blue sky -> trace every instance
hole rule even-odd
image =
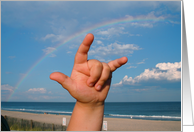
[[[106,62],[124,56],[128,57],[128,63],[113,73],[112,84],[106,101],[111,102],[122,101],[127,102],[150,101],[181,101],[181,2],[149,2],[111,1],[103,2],[105,1],[92,2],[88,1],[84,2],[68,2],[64,1],[56,2],[47,1],[41,2],[36,1],[32,2],[19,2],[3,1],[1,4],[1,101],[37,101],[42,102],[47,101],[52,102],[56,101],[61,102],[70,102],[75,101],[66,90],[62,88],[59,84],[49,79],[49,75],[55,71],[63,72],[70,77],[74,60],[74,56],[80,44],[87,33],[93,33],[95,38],[92,46],[89,52],[89,59],[96,59]],[[123,19],[128,18],[131,20],[142,19],[144,21],[135,21],[115,24],[97,28],[88,32],[85,30],[104,23]],[[79,36],[58,48],[55,47],[79,32],[83,32]],[[39,59],[46,55],[46,56],[38,65],[34,65]],[[162,21],[149,21],[151,20],[162,19]],[[28,72],[31,67],[32,70],[29,74]],[[16,86],[19,82],[19,87]]]

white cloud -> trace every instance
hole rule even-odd
[[[155,66],[158,68],[162,70],[171,70],[181,68],[181,62],[177,62],[173,63],[167,62],[169,63],[159,63]]]
[[[147,27],[152,28],[153,26],[153,24],[151,23],[142,23],[134,22],[136,23],[131,23],[132,26]]]
[[[132,22],[131,24],[132,26],[141,27],[146,27],[151,28],[155,25],[153,24],[159,20],[163,20],[167,17],[163,16],[155,16],[155,12],[153,11],[151,12],[146,15],[141,15],[137,16],[133,17],[135,16],[126,15],[125,17],[129,19],[130,20],[136,20],[134,19],[139,20],[145,20],[143,19],[148,20],[154,20],[151,22],[142,22],[144,21],[140,22]]]
[[[105,58],[99,56],[95,56],[95,58],[101,62],[106,62],[107,63],[113,60],[109,59],[105,59]]]
[[[98,35],[104,35],[110,37],[114,35],[125,34],[129,33],[127,32],[122,31],[126,28],[123,27],[112,27],[106,30],[100,31],[97,32]]]
[[[60,34],[62,35],[56,35],[52,41],[53,42],[61,41],[65,39],[64,36],[65,35]]]
[[[157,20],[164,19],[166,18],[163,16],[155,16],[155,11],[153,11],[151,12],[146,15],[142,15],[138,16],[138,18],[142,18],[146,19],[150,20],[148,19],[153,19],[157,21]]]
[[[14,91],[12,90],[16,89],[8,84],[3,84],[5,85],[1,85],[1,90],[6,90],[12,92]]]
[[[180,22],[170,20],[170,23],[175,24],[180,24]]]
[[[45,99],[51,99],[51,96],[41,96]]]
[[[27,95],[29,96],[25,97],[31,100],[36,100],[37,101],[44,100],[48,100],[53,101],[55,99],[63,99],[66,97],[60,96],[55,96],[43,95],[39,96],[35,95],[37,96],[31,95]]]
[[[139,64],[144,64],[146,59],[141,60],[143,61],[136,63]]]
[[[12,96],[13,91],[14,93],[15,87],[11,86],[8,84],[3,84],[5,85],[1,85],[1,100],[4,101],[8,101],[8,100],[10,96],[11,94]]]
[[[47,34],[46,36],[42,38],[44,41],[50,38],[55,37],[55,35],[53,34]]]
[[[44,41],[48,39],[51,39],[53,43],[54,42],[60,41],[64,39],[64,35],[60,34],[58,35],[52,34],[48,34],[44,37],[42,37],[42,41],[43,39]]]
[[[174,63],[158,63],[155,68],[151,69],[153,70],[148,69],[144,69],[146,70],[138,76],[137,76],[133,79],[132,77],[128,77],[128,75],[123,76],[125,77],[118,83],[112,85],[114,86],[122,86],[123,84],[126,85],[136,85],[142,82],[144,82],[152,80],[159,81],[163,81],[163,80],[171,82],[174,81],[180,81],[181,79],[181,71],[179,70],[181,67],[181,62],[176,62]]]
[[[103,59],[106,58],[103,56],[109,57],[113,55],[117,55],[122,56],[124,55],[129,56],[129,54],[133,54],[134,50],[139,50],[143,49],[138,47],[140,46],[133,44],[119,44],[116,42],[109,45],[105,46],[104,45],[100,46],[97,47],[97,46],[89,51],[89,55],[95,55],[94,57],[100,61],[104,62],[108,62],[112,60],[109,58],[105,59],[107,60]]]
[[[67,51],[68,54],[72,53],[72,51]]]
[[[142,62],[138,62],[137,64],[144,64],[145,62],[143,60]]]
[[[139,92],[151,90],[151,88],[147,89],[135,89],[133,90]]]
[[[99,40],[95,41],[98,43],[96,44],[100,44],[103,45],[103,42]]]
[[[48,47],[45,49],[43,49],[43,51],[46,55],[51,53],[57,49],[53,47]],[[50,57],[56,57],[56,55],[55,54],[51,54]]]
[[[141,50],[141,48],[138,48],[140,47],[134,44],[119,44],[115,42],[116,43],[109,44],[111,45],[104,46],[100,46],[94,49],[91,49],[89,52],[90,55],[95,55],[95,54],[103,56],[110,55],[122,55],[133,54],[133,51],[136,50]]]
[[[49,54],[55,50],[57,49],[52,47],[48,47],[45,49],[43,49],[43,52],[45,52],[45,54]]]
[[[136,66],[129,66],[131,67],[127,67],[127,69],[136,68],[138,67]]]
[[[48,91],[44,88],[32,88],[30,89],[26,92],[33,93],[46,93]]]

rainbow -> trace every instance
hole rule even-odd
[[[162,17],[154,18],[146,18],[146,17],[142,19],[142,18],[125,17],[125,18],[110,20],[112,21],[108,21],[101,23],[97,24],[91,27],[76,33],[72,35],[58,44],[54,47],[55,49],[59,48],[71,41],[79,37],[80,36],[95,30],[100,29],[106,27],[115,26],[113,25],[122,24],[136,22],[167,22],[171,23],[170,20],[166,20]],[[57,50],[55,50],[47,54],[43,55],[42,57],[37,60],[21,78],[16,85],[14,90],[10,96],[8,97],[8,101],[10,100],[16,91],[24,81],[27,77],[33,70],[34,69],[45,59],[52,53],[56,51]]]

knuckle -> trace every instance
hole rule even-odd
[[[101,62],[96,60],[95,65],[97,68],[102,68],[103,66]]]
[[[107,71],[111,71],[111,69],[107,63],[102,63],[103,67],[103,70]]]
[[[109,74],[108,74],[104,75],[104,76],[100,78],[99,82],[106,82],[109,78]]]
[[[101,62],[97,60],[93,59],[89,60],[88,59],[89,64],[89,68],[98,68],[102,69],[103,66]]]
[[[101,80],[98,82],[98,86],[99,85],[103,86],[106,82],[108,80]]]
[[[104,78],[99,81],[100,84],[104,84],[108,79],[109,78]]]
[[[90,79],[90,82],[95,83],[99,78],[99,77],[94,75],[94,77],[93,75]]]

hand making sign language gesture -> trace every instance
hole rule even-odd
[[[50,75],[50,79],[54,80],[61,84],[77,101],[74,108],[67,130],[75,130],[73,131],[88,130],[90,131],[95,130],[101,130],[103,118],[104,108],[104,102],[107,96],[110,87],[112,74],[113,71],[120,67],[127,62],[127,58],[125,57],[124,57],[111,61],[108,63],[101,62],[97,60],[88,60],[88,52],[92,43],[94,39],[94,38],[93,34],[87,34],[85,38],[79,48],[75,56],[74,66],[70,77],[64,74],[59,72],[55,72]]]

